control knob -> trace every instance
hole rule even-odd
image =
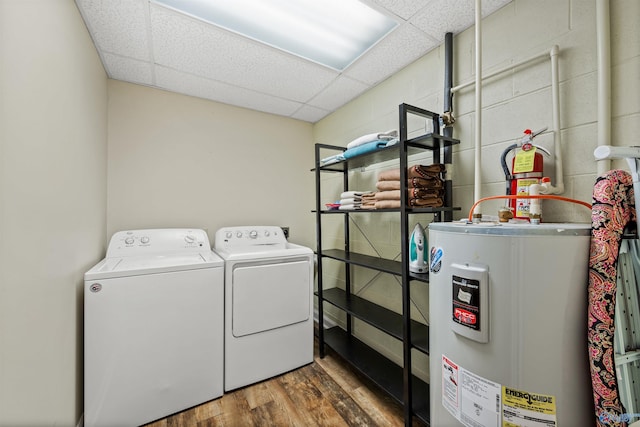
[[[255,230],[251,230],[253,231],[250,231],[249,235],[252,239],[256,239],[258,236],[258,232]]]
[[[184,238],[185,242],[189,244],[190,244],[194,243],[195,239],[195,237],[191,235],[186,235]]]

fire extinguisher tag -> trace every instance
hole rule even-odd
[[[515,160],[513,166],[512,174],[530,172],[534,170],[534,165],[536,150],[534,146],[530,145],[530,149],[526,150],[522,149],[517,152],[515,156]]]

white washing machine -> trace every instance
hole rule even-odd
[[[117,232],[111,238],[105,259],[85,273],[84,300],[84,425],[88,427],[100,426],[111,427],[140,425],[219,397],[223,394],[224,261],[211,250],[207,234],[201,229],[151,229]]]
[[[274,226],[224,227],[215,233],[214,249],[225,261],[225,372],[224,389],[228,391],[270,378],[312,362],[313,358],[313,253],[311,249],[287,241],[281,228]]]

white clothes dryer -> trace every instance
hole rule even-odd
[[[276,226],[249,226],[245,227],[225,227],[215,232],[214,249],[225,261],[225,371],[224,390],[228,391],[267,379],[313,362],[313,251],[306,247],[290,243],[286,239],[281,228]]]
[[[117,232],[111,238],[105,259],[85,273],[84,300],[84,425],[88,427],[102,426],[109,427],[141,425],[221,396],[223,392],[224,261],[211,250],[207,234],[201,229],[150,229]]]

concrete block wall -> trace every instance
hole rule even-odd
[[[484,75],[540,53],[549,52],[554,44],[559,46],[560,118],[565,190],[563,196],[591,203],[591,191],[598,171],[593,152],[597,145],[597,97],[596,1],[576,0],[515,0],[482,21],[482,69]],[[500,155],[506,147],[520,138],[524,129],[550,128],[535,141],[553,153],[554,149],[551,91],[551,68],[549,59],[542,59],[486,80],[482,87],[481,197],[504,194],[505,182],[500,163]],[[316,124],[314,128],[314,142],[343,146],[358,136],[398,127],[398,104],[406,103],[437,112],[443,112],[444,84],[444,46],[440,46],[371,90]],[[640,128],[640,37],[635,18],[640,15],[640,3],[634,0],[611,1],[612,145],[637,145]],[[474,171],[475,89],[471,86],[454,95],[454,113],[457,119],[453,135],[462,141],[454,150],[454,205],[461,207],[454,219],[466,217],[473,203]],[[388,214],[376,215],[351,215],[352,248],[371,255],[379,254],[391,258],[399,254],[399,215]],[[357,294],[399,311],[400,286],[396,279],[385,274],[372,280],[372,272],[354,271]],[[454,37],[454,86],[475,80],[475,31],[472,27]],[[580,205],[546,200],[543,205],[543,220],[547,222],[590,222],[590,210]],[[391,339],[381,339],[378,333],[356,323],[355,330],[362,339],[401,365],[401,352]],[[349,173],[351,189],[374,189],[378,171],[394,166],[385,163]],[[413,318],[428,324],[428,289],[413,284],[412,288]],[[323,176],[323,202],[333,201],[342,191],[341,176]],[[324,225],[323,246],[341,248],[342,224],[337,220],[333,227]],[[341,266],[335,265],[325,280],[324,287],[341,286]],[[485,202],[482,209],[485,215],[495,215],[503,202]],[[421,356],[413,358],[418,375],[428,378],[425,362]],[[545,160],[545,171],[555,184],[555,169],[552,157]],[[418,215],[411,220],[426,226],[430,220],[429,216]],[[610,167],[626,169],[624,162],[615,161]],[[421,124],[411,123],[411,131],[420,132]],[[414,162],[429,162],[428,158],[415,158]]]

